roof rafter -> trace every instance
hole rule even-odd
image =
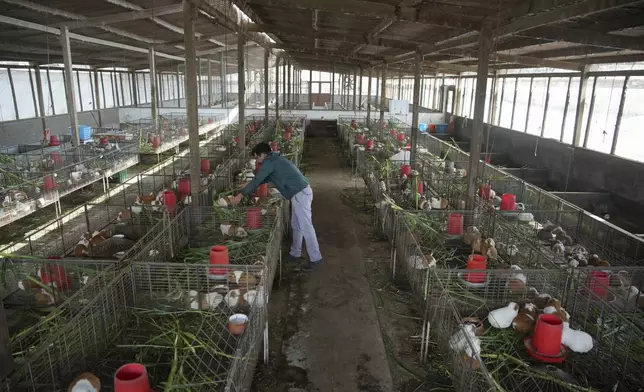
[[[526,36],[558,41],[562,41],[606,48],[625,49],[644,51],[644,37],[637,37],[603,33],[584,29],[573,29],[556,26],[550,26],[527,31],[521,34]]]

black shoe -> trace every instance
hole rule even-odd
[[[319,259],[321,260],[315,262],[309,261],[305,267],[302,268],[305,270],[310,271],[321,266],[323,263],[323,259]]]

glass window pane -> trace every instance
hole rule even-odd
[[[569,91],[568,89],[570,95],[568,109],[566,113],[566,118],[565,122],[563,138],[563,142],[570,144],[572,144],[574,133],[574,127],[576,114],[577,104],[579,92],[579,85],[580,81],[579,78],[572,78],[570,82]]]
[[[620,100],[624,77],[620,76],[618,77],[600,77],[597,82],[595,94],[595,101],[590,128],[587,147],[594,150],[606,153],[610,153],[615,124]]]
[[[51,70],[49,71],[52,90],[53,98],[53,102],[56,114],[62,114],[67,113],[66,96],[64,80],[63,76],[63,72],[59,70]]]
[[[549,99],[544,132],[544,137],[559,140],[561,133],[561,128],[563,119],[564,109],[567,92],[568,82],[568,78],[552,78],[550,86]]]
[[[515,130],[522,132],[525,132],[525,125],[527,113],[529,93],[530,93],[530,78],[518,78],[518,86],[516,99],[514,112],[514,116],[512,128]]]
[[[488,78],[487,81],[486,95],[486,99],[484,111],[484,121],[487,122],[489,117],[490,104],[492,87],[494,79],[492,78]]]
[[[13,100],[11,93],[6,93],[0,94],[0,121],[8,121],[16,119]],[[9,87],[10,83],[9,81],[7,69],[0,69],[0,86],[7,86],[6,90],[10,91]]]
[[[14,85],[17,105],[20,119],[36,117],[36,113],[32,94],[31,85],[29,78],[29,69],[12,69],[12,77]]]
[[[511,128],[512,114],[512,108],[514,100],[514,92],[516,81],[514,78],[505,78],[504,92],[502,93],[503,99],[499,121],[499,126],[506,128]]]
[[[642,131],[642,124],[644,121],[644,105],[642,105],[644,90],[644,77],[630,77],[627,87],[625,102],[622,115],[616,149],[616,154],[622,157],[644,162],[644,134]]]
[[[528,122],[527,133],[535,135],[540,135],[541,131],[546,99],[548,79],[546,78],[533,78],[532,97],[530,104],[530,110]]]
[[[114,96],[112,89],[111,73],[107,72],[99,72],[102,84],[102,87],[104,94],[103,98],[104,100],[102,107],[106,108],[115,107]]]
[[[80,71],[78,75],[80,83],[81,93],[80,97],[78,97],[82,99],[83,110],[92,110],[94,98],[92,94],[92,80],[89,72]]]
[[[497,83],[496,96],[496,104],[494,113],[495,119],[493,126],[494,125],[499,125],[500,118],[501,104],[502,99],[504,94],[503,93],[506,83],[507,78],[500,78]]]

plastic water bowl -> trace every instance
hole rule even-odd
[[[427,131],[428,127],[429,126],[425,123],[419,123],[418,128],[421,133],[425,133]]]

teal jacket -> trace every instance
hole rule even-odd
[[[281,156],[275,154],[271,154],[264,159],[259,171],[251,182],[243,189],[242,194],[248,196],[253,193],[258,186],[265,183],[272,182],[276,187],[284,198],[290,200],[293,196],[309,186],[309,182],[306,178],[291,161]]]

